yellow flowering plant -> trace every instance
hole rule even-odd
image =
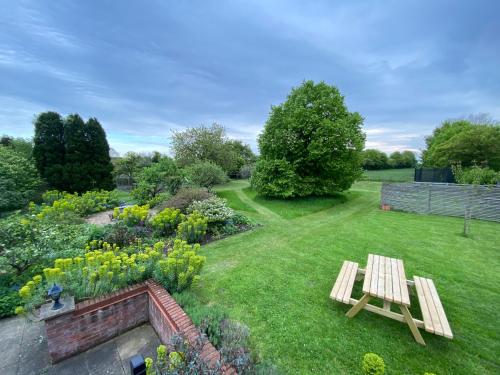
[[[127,226],[134,226],[145,223],[149,213],[149,206],[148,204],[141,206],[137,205],[126,207],[121,211],[118,207],[114,208],[113,217],[118,220],[122,220]]]
[[[208,225],[208,219],[197,211],[193,211],[190,215],[187,216],[186,220],[182,222],[178,225],[177,232],[177,237],[189,243],[196,243],[201,241],[204,237],[206,233]]]
[[[71,258],[59,258],[55,260],[52,267],[43,269],[43,275],[37,275],[20,288],[19,293],[24,303],[24,309],[30,310],[37,305],[44,302],[48,288],[55,282],[63,287],[64,293],[72,295],[78,300],[109,293],[124,286],[144,280],[152,276],[155,267],[159,260],[166,257],[163,251],[165,244],[160,241],[151,246],[136,247],[129,249],[130,253],[122,250],[114,244],[109,244],[103,241],[92,241],[86,246],[84,255]]]
[[[171,292],[179,292],[188,288],[199,280],[201,270],[207,258],[196,253],[201,249],[199,244],[190,245],[185,241],[177,239],[174,242],[173,248],[169,250],[167,258],[159,260],[156,268],[154,272],[155,279]]]

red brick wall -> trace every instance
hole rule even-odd
[[[157,333],[162,343],[166,344],[174,334],[181,334],[193,344],[200,334],[192,321],[165,289],[151,279],[149,281],[125,288],[109,295],[104,296],[78,303],[72,311],[45,321],[49,353],[53,363],[89,349],[145,322],[149,321]],[[201,356],[211,363],[215,363],[220,357],[219,353],[211,343],[206,340]],[[226,374],[236,373],[231,369],[227,369]]]
[[[148,304],[147,285],[143,283],[120,290],[107,296],[89,300],[79,303],[75,306],[75,310],[45,321],[49,354],[54,363],[73,355],[87,350],[147,321],[149,317]]]

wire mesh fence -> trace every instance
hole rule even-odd
[[[442,183],[385,183],[382,185],[381,198],[381,205],[389,206],[391,210],[398,210],[426,214],[432,214],[450,216],[455,216],[500,222],[500,186],[496,185],[491,186],[483,185],[466,185]]]

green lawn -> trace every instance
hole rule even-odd
[[[410,182],[414,180],[414,168],[404,168],[402,169],[394,169],[378,170],[374,170],[364,171],[362,178],[363,180],[374,181],[404,182]]]
[[[124,202],[126,204],[132,205],[137,203],[134,198],[130,195],[130,192],[126,190],[116,189],[115,188],[115,192],[117,193],[118,198],[120,202]]]
[[[208,257],[201,282],[193,291],[202,303],[218,304],[227,308],[232,318],[242,321],[251,328],[253,348],[261,357],[274,363],[286,374],[359,374],[362,354],[373,351],[385,359],[388,374],[422,374],[427,371],[439,374],[495,374],[499,372],[500,337],[498,299],[500,257],[497,252],[500,241],[500,224],[473,220],[471,238],[460,236],[463,224],[462,219],[382,211],[378,208],[380,183],[362,181],[345,194],[345,203],[337,200],[315,204],[312,200],[299,203],[294,201],[280,202],[265,200],[244,189],[249,185],[243,180],[216,189],[220,191],[232,190],[239,201],[255,209],[244,213],[264,225],[253,230],[203,246],[202,253]],[[448,316],[455,338],[450,340],[422,332],[428,346],[422,347],[415,342],[406,325],[366,311],[351,319],[345,317],[348,306],[329,300],[329,294],[343,260],[350,259],[364,266],[369,252],[403,259],[408,277],[415,275],[430,277],[434,280]],[[415,316],[421,316],[414,299],[411,309]],[[308,204],[315,208],[307,209]]]

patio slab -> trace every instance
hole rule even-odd
[[[4,358],[0,366],[0,374],[5,375],[90,375],[104,374],[109,375],[126,375],[130,374],[129,365],[129,358],[136,354],[141,354],[145,357],[154,357],[157,347],[160,343],[158,336],[148,323],[135,328],[103,344],[54,365],[50,364],[43,322],[28,322],[22,317],[15,317],[0,320],[0,352]]]

